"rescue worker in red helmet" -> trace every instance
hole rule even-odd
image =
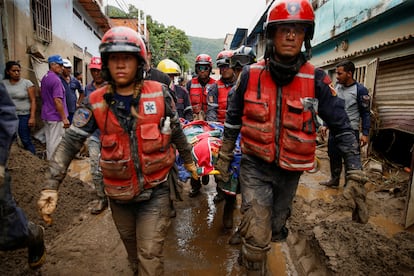
[[[216,61],[217,67],[219,68],[221,77],[213,85],[208,88],[207,97],[207,104],[206,121],[216,121],[224,123],[225,116],[227,105],[227,97],[230,90],[233,86],[235,82],[236,78],[235,72],[231,66],[230,68],[230,60],[233,55],[233,50],[225,50],[220,52],[217,56]]]
[[[209,87],[207,100],[208,104],[206,115],[206,120],[209,121],[224,123],[227,105],[227,98],[230,90],[234,85],[236,78],[235,72],[231,66],[230,68],[230,60],[233,55],[233,50],[224,50],[219,52],[216,59],[216,64],[220,71],[221,78]],[[232,208],[228,208],[234,205],[233,199],[235,199],[234,196],[228,195],[222,190],[222,183],[216,181],[217,184],[216,189],[217,193],[213,200],[215,204],[224,200],[225,200],[223,216],[223,226],[227,229],[231,229],[233,225],[232,214]]]
[[[198,75],[194,77],[186,84],[186,88],[189,93],[191,105],[192,105],[194,121],[197,120],[205,120],[205,117],[207,109],[207,92],[209,87],[215,83],[214,79],[210,77],[212,69],[212,59],[209,55],[205,54],[200,54],[196,57],[195,64],[195,70]],[[200,179],[197,180],[192,177],[190,182],[191,186],[191,189],[189,193],[189,197],[195,197],[200,194],[201,184],[202,181],[204,185],[208,184],[209,176],[205,174],[200,181]]]
[[[99,128],[101,132],[101,149],[100,166],[102,170],[105,192],[109,199],[112,216],[126,250],[131,267],[138,275],[164,275],[163,246],[170,223],[170,200],[174,193],[177,176],[173,169],[177,149],[184,160],[186,168],[193,173],[193,177],[197,177],[196,168],[191,155],[191,146],[184,135],[167,86],[155,81],[144,80],[144,69],[146,62],[146,52],[144,44],[138,33],[127,27],[114,27],[106,32],[99,47],[102,60],[102,74],[108,85],[98,89],[86,99],[86,103],[75,112],[74,121],[57,148],[50,163],[38,204],[39,209],[45,221],[51,224],[51,215],[56,207],[59,186],[66,174],[68,166],[89,135]]]
[[[334,133],[335,139],[345,159],[347,182],[344,194],[355,201],[352,219],[361,223],[366,223],[368,219],[368,211],[365,204],[365,194],[364,185],[366,178],[362,169],[357,143],[344,108],[344,102],[338,98],[329,78],[323,70],[314,67],[307,59],[310,55],[310,44],[314,31],[314,13],[309,0],[276,0],[269,9],[265,26],[265,33],[268,43],[265,55],[265,59],[249,66],[245,66],[235,86],[235,92],[228,103],[223,142],[215,168],[220,171],[220,176],[225,183],[229,176],[228,170],[237,136],[241,132],[241,150],[240,181],[242,200],[241,211],[243,215],[240,227],[242,242],[241,254],[239,259],[242,266],[247,270],[247,274],[267,275],[266,261],[271,241],[281,241],[287,238],[288,231],[285,225],[291,213],[292,203],[302,172],[313,168],[315,155],[317,122],[317,114],[323,119]],[[300,53],[303,43],[307,53]]]
[[[210,77],[211,72],[213,64],[212,59],[209,55],[205,54],[201,54],[196,57],[195,64],[195,71],[197,76],[193,77],[191,81],[187,82],[186,87],[187,91],[189,92],[191,104],[192,104],[194,120],[204,120],[207,109],[207,93],[208,87],[215,83],[215,80]]]

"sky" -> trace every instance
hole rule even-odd
[[[258,20],[258,16],[262,14],[266,5],[264,0],[108,0],[108,4],[126,9],[130,3],[131,4],[144,11],[147,15],[151,15],[154,20],[167,26],[174,26],[178,29],[183,30],[187,35],[208,38],[225,38],[226,34],[234,34],[237,28],[246,28],[250,30]]]

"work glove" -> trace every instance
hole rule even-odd
[[[218,159],[214,167],[221,173],[215,176],[216,181],[220,181],[226,183],[230,181],[231,173],[230,175],[229,168],[234,156],[233,151],[235,147],[235,141],[233,141],[229,139],[223,139],[223,142],[219,152]]]
[[[352,200],[354,204],[353,207],[352,220],[353,220],[359,223],[365,224],[368,222],[369,216],[368,208],[366,202],[366,191],[364,185],[368,180],[367,176],[365,174],[362,170],[351,170],[347,172],[346,179],[346,183],[343,196],[348,200]]]
[[[225,182],[225,183],[229,182],[231,175],[229,171],[229,168],[231,163],[233,159],[233,154],[231,153],[224,153],[220,152],[219,155],[218,159],[215,165],[215,169],[219,171],[221,173],[214,176],[217,181]]]
[[[51,224],[52,222],[51,214],[55,211],[57,204],[58,197],[58,193],[57,190],[47,189],[41,191],[41,194],[39,199],[37,203],[38,207],[43,219],[47,224]]]
[[[190,172],[193,179],[198,180],[199,178],[199,176],[197,172],[197,168],[194,162],[190,163],[188,163],[184,164],[184,166],[187,170],[188,171]]]

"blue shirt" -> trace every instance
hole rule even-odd
[[[77,103],[78,97],[75,91],[79,91],[77,92],[83,95],[84,91],[81,84],[77,79],[70,75],[70,79],[69,84],[61,75],[60,77],[63,85],[65,89],[66,100],[67,108],[69,113],[74,113],[77,107]]]

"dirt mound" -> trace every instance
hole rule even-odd
[[[39,197],[42,184],[44,180],[44,175],[48,165],[46,161],[39,158],[20,148],[18,145],[14,144],[11,149],[8,165],[12,179],[12,192],[18,205],[24,210],[28,219],[45,227],[45,238],[46,244],[60,236],[59,235],[82,221],[82,214],[87,209],[88,203],[92,201],[95,197],[90,188],[78,179],[67,176],[64,180],[60,188],[58,206],[56,211],[53,216],[54,223],[50,226],[46,225],[40,217],[37,206],[37,201]],[[0,252],[0,275],[35,275],[36,271],[30,270],[27,264],[27,248],[10,252]]]

